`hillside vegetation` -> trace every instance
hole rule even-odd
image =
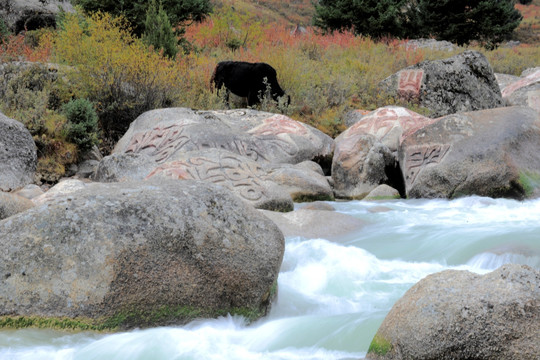
[[[174,60],[161,55],[130,33],[127,22],[104,13],[67,15],[57,29],[41,30],[5,38],[0,47],[1,62],[18,61],[48,62],[62,64],[60,81],[52,82],[42,81],[37,95],[29,82],[12,80],[12,99],[25,95],[29,98],[25,102],[2,99],[0,105],[2,112],[40,131],[33,131],[34,138],[44,143],[39,147],[41,171],[52,171],[49,181],[59,178],[67,166],[81,155],[67,135],[70,126],[62,107],[72,100],[84,98],[91,101],[98,116],[100,147],[106,155],[137,114],[154,108],[176,106],[204,109],[226,109],[222,96],[211,90],[209,82],[214,68],[220,60],[264,61],[270,64],[277,70],[279,83],[292,99],[288,108],[266,100],[258,109],[283,113],[320,129],[333,137],[344,130],[343,115],[353,109],[373,110],[384,105],[400,104],[420,113],[424,110],[412,103],[401,103],[380,93],[376,87],[380,81],[403,68],[425,60],[446,58],[468,49],[475,49],[485,54],[496,72],[517,75],[527,68],[540,66],[540,43],[530,36],[531,43],[488,51],[480,46],[457,47],[452,51],[404,47],[404,41],[386,38],[379,42],[344,31],[325,35],[308,26],[304,32],[292,32],[296,25],[308,23],[313,10],[309,0],[287,1],[242,1],[224,0],[215,4],[213,13],[203,23],[194,23],[187,28],[185,36],[190,45],[189,52],[178,54]],[[522,7],[525,18],[522,25],[538,32],[540,0],[534,0],[532,4]],[[23,73],[22,78],[36,76]]]

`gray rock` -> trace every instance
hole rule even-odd
[[[0,112],[0,191],[9,191],[17,189],[33,182],[35,172],[37,165],[37,150],[32,136],[22,123],[7,117]]]
[[[456,50],[456,46],[448,41],[441,41],[433,39],[427,39],[418,39],[408,40],[404,45],[406,49],[411,50],[416,50],[420,48],[427,48],[433,50],[441,50],[451,52]]]
[[[79,178],[91,178],[95,173],[98,167],[100,162],[96,160],[84,160],[78,164],[76,173],[75,175]]]
[[[504,87],[502,91],[502,94],[505,100],[511,105],[528,106],[534,109],[540,114],[540,67],[529,69],[523,72],[522,77]]]
[[[387,168],[395,168],[397,164],[395,156],[387,147],[379,142],[374,136],[351,132],[343,132],[336,140],[336,146],[332,166],[332,177],[334,181],[334,193],[337,198],[357,199],[361,199],[378,186],[389,181],[387,173]]]
[[[164,163],[177,153],[213,148],[224,149],[260,162],[296,164],[308,160],[312,160],[318,163],[329,162],[333,151],[333,139],[314,128],[281,115],[249,110],[207,111],[196,111],[184,108],[170,108],[149,111],[138,117],[115,147],[113,153],[143,153],[149,155],[158,163]]]
[[[33,207],[34,203],[30,200],[21,196],[14,194],[10,193],[0,192],[0,220],[7,218],[16,214],[27,210]]]
[[[396,199],[400,198],[400,196],[399,192],[395,189],[385,184],[382,184],[377,187],[368,194],[363,200],[369,201],[378,200],[383,200]]]
[[[91,177],[92,180],[100,182],[117,182],[126,181],[143,180],[159,165],[151,157],[143,153],[117,153],[105,157],[100,161]]]
[[[24,197],[28,199],[32,199],[39,196],[43,194],[44,192],[40,187],[34,184],[30,184],[14,192],[14,194]]]
[[[430,110],[430,117],[436,117],[463,112],[494,108],[502,106],[503,102],[500,89],[492,69],[484,55],[475,51],[466,51],[460,54],[444,60],[426,61],[404,69],[382,81],[380,85],[382,89],[392,95],[411,100],[419,101],[420,105]]]
[[[278,185],[291,196],[294,202],[305,202],[321,200],[334,200],[333,190],[324,175],[314,170],[304,162],[296,165],[285,164],[267,165],[263,167],[268,173],[267,178]],[[320,167],[316,164],[318,168],[320,171]]]
[[[537,359],[540,352],[540,272],[525,265],[505,265],[490,273],[482,276],[465,271],[450,270],[428,276],[412,287],[393,307],[378,330],[369,349],[366,359],[392,360],[407,359],[515,359],[532,360]]]
[[[453,198],[461,196],[474,195],[493,197],[504,197],[520,199],[540,197],[540,121],[539,114],[529,107],[508,107],[447,116],[430,125],[426,126],[405,138],[400,149],[399,161],[405,183],[407,197],[418,198]]]
[[[331,211],[335,211],[335,209],[332,205],[325,202],[319,201],[315,201],[302,206],[301,209],[306,210],[312,210]]]
[[[230,313],[241,313],[253,319],[265,313],[274,292],[284,250],[284,236],[273,223],[254,209],[215,185],[192,181],[174,181],[162,179],[158,182],[152,181],[107,184],[93,183],[78,191],[57,198],[0,222],[0,275],[0,313],[5,317],[58,318],[72,320],[100,328],[128,328],[184,323],[196,317],[211,317]]]
[[[59,197],[70,194],[85,188],[88,184],[78,179],[64,179],[55,185],[46,192],[36,197],[32,198],[32,201],[37,205],[41,205],[45,203],[53,200]]]
[[[56,27],[56,18],[60,8],[68,12],[74,12],[74,8],[69,1],[61,0],[49,0],[45,1],[37,0],[4,0],[0,2],[0,16],[5,22],[9,29],[13,32],[18,33],[25,30],[34,30],[45,27]]]
[[[264,210],[259,210],[275,223],[286,237],[322,238],[333,240],[359,230],[367,224],[362,220],[346,214],[324,210],[318,210],[301,209],[287,213],[281,213]]]

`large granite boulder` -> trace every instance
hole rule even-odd
[[[438,117],[451,114],[499,107],[503,105],[501,92],[493,71],[485,56],[475,51],[466,51],[460,54],[444,60],[425,61],[404,69],[382,81],[380,85],[382,89],[390,94],[409,100],[418,101],[420,105],[430,110],[430,117]]]
[[[295,164],[308,160],[314,161],[324,166],[330,164],[333,150],[333,139],[311,126],[293,120],[283,115],[261,112],[253,110],[199,111],[183,108],[169,108],[149,111],[138,117],[114,148],[113,153],[145,153],[159,163],[169,161],[178,153],[211,148],[224,149],[262,163],[284,163]]]
[[[430,359],[450,360],[469,359],[515,359],[530,360],[537,359],[540,352],[540,272],[525,265],[505,265],[490,273],[482,276],[465,271],[450,270],[428,276],[412,287],[393,307],[384,320],[373,339],[366,358],[371,360]]]
[[[393,152],[397,152],[401,143],[403,138],[419,129],[436,121],[436,120],[424,116],[405,108],[396,106],[387,106],[375,110],[363,116],[344,132],[346,135],[335,140],[345,141],[351,141],[355,135],[367,134],[375,136],[376,139],[386,146]]]
[[[503,98],[511,105],[528,106],[534,109],[540,114],[540,67],[525,70],[520,78],[503,87],[502,92]]]
[[[141,327],[184,323],[196,317],[212,317],[228,313],[241,314],[253,320],[265,313],[275,292],[276,282],[284,250],[284,236],[271,221],[221,188],[201,182],[160,179],[155,181],[112,183],[92,183],[80,190],[58,197],[0,222],[0,275],[0,315],[1,323],[23,323],[31,326],[39,324],[96,329]]]
[[[314,162],[306,161],[296,165],[286,164],[274,164],[264,165],[263,167],[268,173],[267,178],[280,186],[280,188],[288,193],[294,202],[326,201],[330,201],[334,200],[333,190],[327,179],[323,174],[320,166]]]
[[[405,138],[402,143],[399,154],[399,161],[405,183],[407,196],[414,198],[452,198],[469,195],[475,195],[491,197],[504,197],[520,199],[540,197],[540,115],[530,107],[508,107],[447,116],[430,125],[426,126]]]
[[[69,0],[62,0],[2,0],[0,3],[0,18],[2,18],[10,30],[16,34],[25,30],[34,30],[45,27],[56,27],[56,18],[61,8],[69,13],[75,11]]]
[[[17,189],[33,182],[37,164],[37,150],[33,139],[29,131],[25,128],[23,124],[0,113],[0,191],[9,191]]]
[[[337,198],[356,199],[361,199],[374,189],[381,184],[389,182],[389,173],[394,173],[398,165],[395,156],[389,148],[377,140],[375,136],[361,133],[348,132],[346,131],[336,138],[336,144],[332,167],[332,177],[334,184],[334,193]]]

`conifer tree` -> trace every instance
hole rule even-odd
[[[432,36],[440,40],[447,40],[462,45],[467,44],[473,40],[477,40],[489,47],[495,46],[510,36],[513,31],[519,24],[522,18],[521,14],[515,9],[513,0],[440,0],[436,1],[428,0],[418,0],[415,16],[420,35],[425,37]]]
[[[405,0],[320,0],[315,6],[314,25],[327,30],[340,30],[351,29],[357,34],[379,38],[389,35],[400,37],[403,32],[403,27],[404,15],[401,10],[405,4]]]
[[[163,50],[164,55],[174,59],[178,51],[178,42],[173,30],[167,14],[164,10],[160,0],[159,8],[156,7],[156,0],[151,0],[148,9],[145,24],[145,31],[142,38],[145,43],[154,47],[156,51]]]

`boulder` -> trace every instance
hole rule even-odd
[[[265,314],[274,293],[284,250],[284,236],[269,219],[219,187],[201,182],[160,179],[155,181],[112,183],[93,183],[73,193],[61,196],[0,222],[0,275],[0,319],[2,324],[19,323],[34,325],[44,324],[87,329],[110,329],[182,324],[197,317],[213,317],[230,313],[243,315],[252,320]]]
[[[85,188],[87,183],[77,179],[64,179],[52,187],[44,193],[31,199],[37,205],[41,205],[58,197],[64,196]]]
[[[502,93],[503,98],[511,105],[528,106],[534,109],[540,114],[540,67],[536,68],[528,69],[522,75],[522,77],[504,87]]]
[[[13,193],[17,195],[28,199],[32,199],[39,196],[44,194],[44,191],[37,185],[33,184],[29,184]]]
[[[279,211],[292,211],[294,206],[289,192],[272,180],[261,164],[243,156],[222,149],[205,149],[175,155],[172,160],[156,166],[145,179],[166,178],[180,180],[195,180],[213,183],[224,187],[246,202],[257,208]]]
[[[144,180],[159,164],[150,156],[143,153],[117,153],[105,157],[100,161],[91,177],[92,180],[100,182],[118,182],[125,181]]]
[[[280,186],[279,187],[288,193],[292,198],[294,202],[305,202],[321,200],[325,200],[329,201],[334,200],[333,190],[326,178],[322,173],[320,166],[312,162],[308,162],[314,164],[318,167],[318,171],[309,165],[307,161],[296,165],[285,164],[265,165],[264,168],[268,173],[267,178]]]
[[[309,239],[320,238],[334,240],[346,235],[357,231],[363,228],[367,224],[363,220],[349,215],[333,211],[321,210],[300,209],[295,211],[286,213],[282,213],[263,210],[259,210],[276,224],[286,237],[301,237]]]
[[[61,9],[68,12],[73,12],[74,9],[70,2],[65,0],[9,0],[0,2],[0,16],[5,22],[9,29],[13,32],[17,34],[22,31],[29,30],[34,30],[45,27],[56,27],[56,18]]]
[[[368,194],[363,200],[369,201],[380,200],[385,200],[397,199],[401,198],[399,192],[395,189],[385,184],[382,184],[377,187]]]
[[[9,191],[17,189],[33,182],[37,164],[37,150],[33,139],[30,133],[22,123],[7,117],[0,112],[0,191]]]
[[[14,194],[10,193],[0,192],[0,220],[4,219],[29,209],[33,207],[34,203],[30,200],[21,196]]]
[[[537,359],[540,352],[540,272],[525,265],[505,265],[494,271],[483,276],[466,271],[448,270],[428,276],[409,289],[403,297],[396,302],[378,330],[370,346],[366,359],[394,360],[405,359]]]
[[[403,140],[399,153],[399,161],[405,183],[406,195],[412,198],[453,198],[461,196],[474,195],[498,198],[503,197],[519,199],[540,197],[540,115],[529,107],[507,107],[447,116],[430,125],[424,127]]]
[[[133,121],[128,130],[115,147],[112,153],[143,153],[148,155],[158,163],[164,163],[179,153],[210,148],[224,149],[262,163],[284,163],[295,164],[308,160],[316,161],[324,168],[330,163],[333,150],[333,139],[311,126],[293,120],[283,115],[261,112],[253,110],[199,111],[183,108],[170,108],[149,111],[143,114]]]
[[[421,115],[406,108],[395,106],[387,106],[375,110],[363,116],[352,126],[345,131],[346,136],[336,139],[336,141],[351,141],[357,135],[367,134],[372,135],[392,152],[397,152],[402,141],[407,135],[413,133],[420,128],[436,121],[436,120]]]
[[[458,113],[499,107],[503,105],[501,92],[493,71],[485,56],[476,51],[466,51],[460,54],[444,60],[425,61],[404,69],[382,81],[380,85],[382,89],[392,95],[401,97],[407,100],[418,101],[420,105],[430,110],[430,117],[438,117]]]
[[[390,181],[388,174],[394,173],[398,165],[395,156],[389,148],[377,140],[375,136],[351,131],[345,131],[336,138],[336,144],[332,167],[332,177],[334,184],[334,193],[337,198],[360,199],[364,197],[371,191],[381,184],[386,183]]]

